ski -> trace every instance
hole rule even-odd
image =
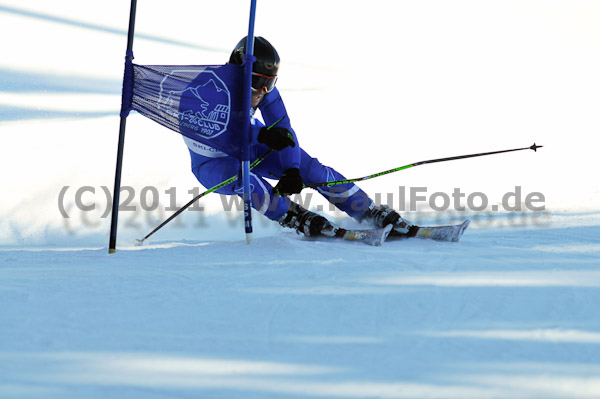
[[[426,227],[422,226],[412,226],[408,234],[395,230],[391,230],[390,237],[401,238],[409,238],[413,237],[425,239],[431,239],[439,241],[458,242],[471,221],[467,220],[461,224],[456,225],[438,226],[430,226]]]
[[[321,231],[321,237],[324,237],[332,239],[341,239],[347,241],[359,242],[374,246],[381,246],[384,241],[385,241],[392,230],[392,226],[390,225],[380,229],[368,229],[362,230],[346,229],[330,225]]]

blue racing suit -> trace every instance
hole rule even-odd
[[[306,185],[328,181],[346,179],[342,175],[333,169],[322,164],[317,159],[310,156],[300,147],[295,133],[292,127],[279,91],[275,88],[263,98],[258,107],[262,116],[264,123],[252,117],[251,128],[250,163],[269,150],[269,147],[258,142],[257,138],[261,128],[276,123],[276,126],[286,128],[294,135],[295,147],[288,147],[281,151],[272,153],[250,172],[250,176],[252,207],[270,219],[278,221],[288,210],[290,203],[289,197],[273,196],[273,188],[264,178],[277,178],[283,176],[286,169],[298,168],[301,176]],[[200,183],[205,187],[210,188],[239,173],[240,169],[240,161],[216,149],[183,136],[191,154],[192,171]],[[357,219],[365,213],[372,201],[357,185],[347,184],[316,188],[320,193],[338,208]],[[216,191],[226,195],[242,195],[242,180],[238,180]]]

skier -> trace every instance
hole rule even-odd
[[[270,149],[276,150],[250,172],[252,207],[283,226],[293,228],[307,236],[333,235],[337,227],[324,217],[303,208],[289,199],[288,195],[300,193],[305,186],[314,183],[344,179],[342,175],[332,168],[325,166],[305,152],[300,146],[280,94],[275,86],[280,60],[278,53],[268,41],[261,37],[255,37],[254,48],[255,61],[253,65],[251,104],[251,162]],[[395,211],[385,206],[378,206],[355,184],[349,184],[316,188],[324,197],[338,208],[359,221],[365,221],[379,228],[392,224],[397,233],[407,234],[412,226]],[[203,186],[212,187],[239,172],[239,160],[204,144],[187,141],[191,156],[193,173]],[[242,64],[246,48],[246,38],[242,38],[232,52],[229,63]],[[228,195],[242,195],[242,182],[238,180],[216,192]],[[256,109],[260,110],[264,124],[253,117]],[[280,178],[274,188],[264,178]]]

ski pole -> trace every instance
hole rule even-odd
[[[490,152],[465,155],[456,156],[422,161],[402,166],[385,171],[354,179],[346,179],[317,183],[304,186],[306,187],[313,188],[327,186],[331,186],[343,184],[353,183],[370,179],[402,170],[421,165],[434,163],[469,158],[489,155],[523,150],[530,149],[537,152],[537,148],[543,147],[534,143],[532,146],[528,147]]]
[[[135,240],[135,245],[137,246],[142,245],[144,241],[185,210],[190,206],[196,201],[201,198],[237,180],[239,175],[236,175],[210,188],[204,192],[198,195],[191,200],[153,230],[144,237],[145,238]],[[273,149],[269,149],[263,154],[249,165],[249,170],[251,170],[259,164],[270,155],[273,151]],[[266,130],[269,130],[278,124],[282,120],[285,118],[285,115],[269,126]]]
[[[238,179],[239,175],[236,175],[212,187],[200,194],[195,197],[182,207],[143,238],[134,240],[136,246],[142,245],[144,241],[180,214],[189,207],[195,202],[201,198],[228,185],[232,183]],[[269,149],[262,155],[253,162],[250,166],[250,170],[251,170],[260,163],[272,153],[274,149]]]

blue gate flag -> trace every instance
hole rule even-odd
[[[243,66],[235,64],[200,66],[150,66],[133,64],[133,93],[131,104],[132,109],[164,126],[189,138],[217,149],[239,159],[242,159],[244,120],[248,120],[248,110],[243,110]]]

